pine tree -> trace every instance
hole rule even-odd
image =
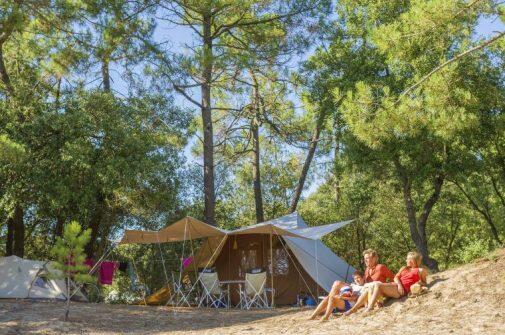
[[[69,313],[71,292],[70,287],[70,281],[72,280],[77,283],[93,282],[93,278],[88,273],[88,269],[86,265],[84,265],[85,257],[84,248],[90,240],[91,231],[88,229],[83,232],[79,222],[73,221],[66,225],[63,233],[63,237],[58,237],[56,242],[52,250],[52,254],[55,259],[55,268],[61,272],[57,274],[53,274],[60,279],[64,279],[66,282],[67,290],[66,295],[67,299],[66,304],[65,321],[67,321]]]

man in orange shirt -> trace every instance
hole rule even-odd
[[[386,266],[382,264],[378,264],[378,255],[376,251],[372,249],[368,249],[363,252],[364,261],[366,265],[365,274],[365,283],[371,283],[369,282],[379,281],[385,283],[389,279],[390,282],[394,281],[394,275]]]
[[[365,273],[365,285],[362,293],[355,304],[352,308],[345,312],[344,315],[349,315],[353,313],[358,309],[366,304],[368,300],[368,291],[371,287],[370,284],[374,282],[380,282],[384,283],[394,281],[394,275],[386,266],[382,264],[378,264],[378,255],[376,251],[372,249],[368,249],[363,252],[364,259],[367,266]],[[382,299],[382,298],[378,300],[382,303]]]
[[[386,266],[382,264],[378,264],[378,255],[376,251],[372,249],[368,249],[363,252],[364,261],[366,268],[364,274],[365,283],[370,283],[376,281],[385,282],[389,279],[391,283],[394,279],[394,275]],[[348,284],[344,282],[340,281],[335,281],[329,294],[331,296],[339,293],[340,288]]]

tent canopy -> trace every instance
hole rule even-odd
[[[227,231],[207,224],[201,221],[191,217],[186,217],[159,231],[126,230],[120,244],[139,243],[157,243],[178,242],[195,239],[213,237],[223,237],[228,233]]]
[[[297,213],[293,213],[273,220],[229,231],[212,226],[191,217],[186,217],[159,231],[126,230],[120,244],[139,243],[157,243],[178,242],[200,238],[223,237],[227,235],[264,234],[268,234],[317,240],[326,235],[352,222],[352,220],[315,227],[308,227]]]
[[[296,237],[303,237],[309,239],[317,240],[328,234],[345,226],[352,222],[354,220],[349,220],[336,223],[319,226],[313,227],[299,228],[291,230],[290,231],[296,234],[295,238]]]

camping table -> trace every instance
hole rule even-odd
[[[239,286],[239,295],[240,293],[240,292],[242,284],[245,284],[245,280],[225,280],[223,281],[219,281],[220,285],[225,285],[227,286],[228,300],[227,308],[230,308],[231,304],[230,295],[230,285],[238,284]]]

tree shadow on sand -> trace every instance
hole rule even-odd
[[[299,312],[301,308],[287,308],[242,310],[236,309],[180,308],[176,310],[169,307],[139,306],[115,305],[84,303],[72,303],[69,322],[63,322],[64,306],[60,303],[22,302],[23,308],[10,309],[5,313],[9,320],[14,321],[10,324],[22,332],[32,332],[43,323],[45,329],[51,332],[78,333],[102,333],[106,332],[134,334],[148,334],[167,333],[177,331],[202,331],[241,325],[278,316]]]

